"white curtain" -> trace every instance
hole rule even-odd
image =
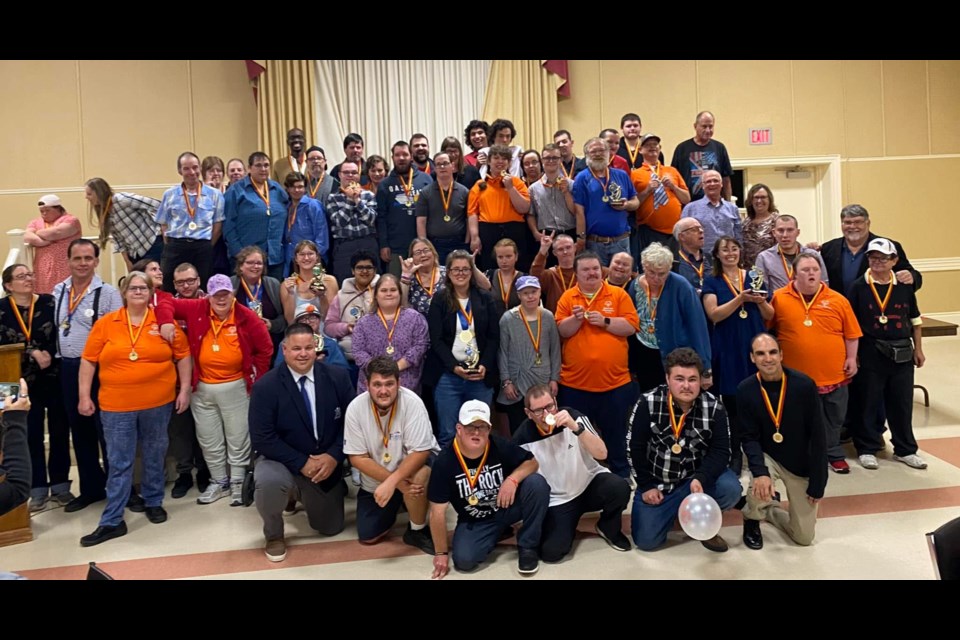
[[[437,152],[443,137],[455,136],[462,142],[465,152],[470,151],[463,138],[463,130],[470,120],[481,117],[491,60],[318,60],[316,77],[317,137],[316,143],[325,149],[330,168],[343,159],[342,140],[349,132],[359,133],[365,140],[365,158],[374,153],[384,156],[391,165],[390,148],[398,139],[408,141],[415,132],[425,134],[430,142],[431,155]]]

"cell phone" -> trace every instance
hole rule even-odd
[[[7,403],[13,404],[18,399],[20,388],[19,383],[9,382],[0,382],[0,410],[4,410]]]

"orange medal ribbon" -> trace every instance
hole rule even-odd
[[[25,324],[19,311],[18,306],[12,296],[9,296],[12,309],[15,317],[25,336],[25,342],[29,344],[31,337],[35,305],[37,298],[34,294],[31,298],[28,317],[29,323]]]
[[[475,474],[471,475],[456,439],[454,439],[453,447],[458,460],[466,476],[470,488],[473,492],[478,479],[487,459],[489,451],[489,442],[486,446],[482,457]]]
[[[387,333],[388,345],[392,345],[392,339],[397,325],[397,321],[402,307],[398,307],[393,318],[392,327],[388,328],[387,322],[382,312],[378,307],[377,314],[380,319],[383,326]]]
[[[779,255],[786,274],[788,279],[792,279],[794,271],[792,265],[788,263],[779,245],[777,249]]]
[[[148,307],[145,315],[135,336],[134,334],[131,319],[128,311],[124,308],[124,315],[125,315],[131,342],[131,353],[135,352],[135,347],[146,325],[150,324],[150,315],[153,311]]]
[[[798,294],[804,306],[805,311],[805,315],[809,318],[809,314],[810,310],[816,301],[819,297],[824,287],[823,283],[821,282],[818,289],[816,293],[808,305],[805,298],[799,291],[796,291],[796,287],[794,282],[794,289]]]
[[[775,427],[776,432],[779,433],[782,418],[786,392],[787,388],[787,382],[785,373],[781,374],[782,386],[777,410],[774,412],[768,393],[762,384],[760,373],[758,372],[756,376],[759,383],[765,406],[772,421]]]
[[[72,317],[78,305],[85,295],[89,288],[89,284],[78,296],[74,297],[72,286],[70,292],[68,304],[68,316]]]
[[[378,409],[373,401],[371,396],[371,405],[377,425],[382,437],[383,446],[387,448],[389,444],[390,434],[390,429],[396,413],[397,407],[397,403],[395,400],[390,412],[386,428],[385,430],[381,422]]]
[[[316,194],[317,194],[325,176],[323,172],[317,179],[316,186],[314,187],[309,187],[310,180],[308,176],[308,187],[311,198],[316,198]]]
[[[672,394],[668,392],[668,399],[669,415],[671,423],[671,427],[674,437],[679,445],[680,435],[683,429],[687,413],[682,414],[678,423],[673,407],[673,401]]]
[[[443,188],[438,185],[438,188],[440,192],[444,213],[448,213],[450,204],[452,197],[453,184],[452,182],[449,188],[446,193],[445,193]]]
[[[645,280],[644,284],[644,288],[646,295],[648,308],[650,315],[650,323],[655,326],[657,311],[657,307],[659,306],[659,299],[662,293],[665,283],[661,287],[656,296],[652,296],[651,289]],[[652,297],[656,297],[658,301],[658,305],[654,306],[652,303]],[[654,332],[647,330],[651,333]]]
[[[685,256],[682,250],[679,250],[679,254],[682,260],[688,264],[698,275],[700,281],[702,286],[705,265],[705,261],[701,260],[701,263],[699,267],[695,267],[690,259]]]
[[[269,183],[267,182],[264,183],[264,189],[262,193],[255,183],[251,178],[251,184],[257,194],[264,202],[266,206],[268,213],[270,206]]]
[[[432,298],[435,285],[435,278],[437,270],[436,264],[431,273],[429,288],[426,285],[425,287],[421,279],[418,271],[415,275],[417,281],[423,290],[427,293],[428,297]]]
[[[542,314],[541,307],[537,307],[537,323],[538,323],[536,340],[534,338],[533,333],[522,309],[519,310],[519,314],[525,327],[530,340],[533,345],[538,358],[540,354],[540,345],[542,326]]]
[[[631,151],[629,144],[625,138],[624,143],[625,147],[630,160],[630,168],[633,169],[637,158],[640,153],[641,146],[638,141],[638,143],[635,150]]]
[[[507,308],[509,296],[510,294],[509,287],[505,287],[500,270],[498,268],[497,273],[498,281],[500,288],[501,292],[500,294],[505,308]]]
[[[876,302],[880,308],[880,315],[885,317],[885,309],[890,300],[894,285],[895,280],[892,277],[883,300],[881,301],[877,290],[875,286],[875,281],[868,271],[866,279]]]
[[[213,333],[214,339],[214,343],[217,344],[220,332],[225,324],[233,318],[235,304],[237,303],[235,299],[231,306],[230,314],[218,325],[216,324],[217,318],[211,307],[211,330]]]
[[[411,165],[408,176],[408,182],[404,182],[403,177],[397,174],[398,179],[401,185],[408,200],[409,201],[412,189],[413,174],[414,170]],[[452,191],[452,185],[451,188]]]

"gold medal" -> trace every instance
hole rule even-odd
[[[132,350],[129,354],[129,357],[128,355],[130,361],[135,361],[137,360],[139,356],[138,356],[137,352]]]
[[[803,325],[807,327],[811,327],[813,325],[813,321],[808,317],[803,321]]]
[[[469,330],[464,330],[459,333],[459,338],[463,343],[468,344],[471,342],[474,336],[473,332]]]
[[[756,376],[764,404],[774,426],[775,432],[772,437],[773,441],[778,444],[783,442],[784,437],[780,432],[782,419],[784,415],[783,411],[787,389],[787,379],[785,373],[781,373],[781,390],[777,409],[774,411],[769,395],[763,386],[761,377],[759,371]]]
[[[655,332],[655,326],[651,324],[647,328],[647,332],[650,334],[654,334]]]
[[[215,352],[219,352],[220,350],[220,346],[216,343],[212,345],[212,351]]]
[[[444,222],[450,222],[451,220],[451,216],[447,215],[444,215],[443,218]]]
[[[388,464],[392,459],[392,457],[389,452],[385,451],[382,457],[384,464]]]
[[[554,426],[556,423],[556,419],[555,415],[551,414],[547,414],[544,419],[545,423],[550,426]]]
[[[878,321],[882,324],[887,324],[888,320],[887,316],[883,315],[879,315]]]
[[[541,354],[537,353],[535,360],[535,365],[539,367],[542,363]]]
[[[610,199],[607,195],[605,195],[601,197],[602,202],[607,203],[611,200]]]
[[[70,328],[70,322],[65,320],[60,326],[61,330],[68,331]]]
[[[772,436],[773,441],[778,444],[783,442],[784,438],[778,431]]]
[[[742,319],[747,319],[748,317],[748,313],[746,309],[741,309],[739,313],[739,317]]]
[[[388,345],[385,350],[385,351],[388,355],[392,355],[395,351],[395,349],[392,345]]]
[[[188,225],[188,229],[191,231],[195,231],[198,227],[198,225],[194,222],[190,222]]]
[[[467,501],[471,506],[476,506],[479,502],[479,498],[474,494],[470,494],[472,495],[468,496]]]
[[[682,451],[682,447],[677,443],[677,444],[672,445],[671,449],[672,453],[679,455]]]

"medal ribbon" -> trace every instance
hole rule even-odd
[[[894,285],[895,279],[891,278],[886,294],[881,302],[877,289],[875,286],[875,281],[868,270],[866,279],[870,288],[874,298],[880,308],[880,315],[885,316],[885,309],[890,299]]]
[[[202,183],[198,184],[197,188],[196,201],[195,206],[191,208],[189,197],[185,184],[182,183],[182,193],[188,214],[192,222],[195,216],[196,210],[199,206],[202,190]]]
[[[380,419],[379,412],[371,396],[371,407],[379,430],[381,434],[384,448],[388,447],[390,436],[390,429],[396,413],[397,407],[397,403],[395,399],[391,409],[386,428],[385,430]]]
[[[672,431],[674,436],[675,441],[679,444],[680,437],[685,421],[687,413],[683,413],[680,418],[679,422],[677,421],[673,407],[673,399],[672,394],[668,392],[668,398],[667,398]]]
[[[134,334],[131,319],[128,311],[124,308],[124,316],[125,314],[131,343],[131,352],[135,352],[135,347],[142,333],[145,326],[150,323],[150,315],[153,311],[148,307],[143,319],[135,336]]]
[[[758,372],[756,376],[759,383],[765,406],[778,434],[779,432],[782,418],[786,392],[787,388],[787,382],[785,373],[781,373],[781,378],[782,386],[777,410],[774,412],[768,393],[762,384],[760,373]]]
[[[473,314],[472,314],[470,302],[468,301],[465,307],[458,308],[458,318],[459,318],[464,330],[469,330],[473,320]]]
[[[538,326],[536,340],[533,336],[533,333],[522,309],[520,309],[519,313],[525,327],[530,340],[538,356],[540,355],[540,345],[542,326],[542,312],[540,306],[537,309],[537,320]]]
[[[679,250],[679,254],[682,260],[688,264],[697,273],[700,280],[702,283],[705,265],[705,261],[701,260],[701,263],[699,267],[695,267],[692,261],[686,256],[682,250]]]
[[[419,270],[415,275],[417,281],[423,290],[427,293],[428,297],[432,298],[435,285],[435,278],[437,270],[436,264],[431,274],[429,287],[425,286],[421,280]]]
[[[482,457],[475,474],[471,475],[456,439],[454,439],[453,447],[459,463],[465,474],[472,492],[473,491],[483,467],[485,466],[489,451],[489,442],[486,446]]]
[[[379,307],[377,310],[377,314],[387,333],[388,344],[392,346],[392,339],[397,326],[397,322],[401,309],[399,305],[393,317],[392,327],[388,327],[385,317]]]
[[[211,330],[213,333],[214,339],[214,343],[217,343],[221,331],[224,325],[233,318],[236,301],[231,304],[231,309],[229,315],[224,320],[220,322],[219,327],[216,323],[217,319],[216,315],[211,307]]]
[[[262,282],[262,278],[258,280],[256,287],[256,293],[253,293],[246,283],[242,276],[240,277],[240,281],[249,301],[260,301],[263,289]]]
[[[16,301],[10,295],[9,297],[12,309],[15,317],[25,336],[25,343],[29,344],[31,338],[34,315],[35,305],[37,297],[32,295],[30,304],[28,317],[29,323],[25,324],[18,308]]]

